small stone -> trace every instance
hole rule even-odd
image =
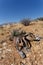
[[[2,54],[1,58],[0,56],[0,59],[4,59],[5,58],[5,54]]]
[[[25,64],[26,62],[26,60],[21,61]]]
[[[11,52],[11,49],[6,49],[6,51]]]
[[[35,54],[34,57],[35,59]]]
[[[27,58],[29,55],[30,54],[26,54]]]
[[[7,43],[5,41],[3,44],[3,49],[6,49]]]
[[[13,65],[14,65],[14,63],[10,64]]]
[[[22,62],[20,62],[20,65],[26,65]]]
[[[19,53],[22,58],[26,58],[26,56],[24,52],[23,51],[19,51]]]
[[[40,53],[40,58],[42,56]]]
[[[5,43],[4,41],[3,46],[6,46],[6,42]]]
[[[34,62],[37,63],[37,61]]]

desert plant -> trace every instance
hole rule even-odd
[[[43,21],[43,17],[39,17],[41,18],[37,18],[37,20]]]
[[[29,19],[25,19],[21,20],[21,23],[26,26],[28,26],[30,24],[31,20]]]

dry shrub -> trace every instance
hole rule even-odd
[[[25,26],[31,25],[30,24],[31,20],[29,19],[25,19],[21,20],[21,23]]]
[[[43,21],[43,17],[39,17],[41,18],[37,18],[37,20]]]

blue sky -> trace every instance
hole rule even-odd
[[[0,0],[0,24],[10,22],[18,21],[24,18],[32,18],[43,17],[43,0]]]

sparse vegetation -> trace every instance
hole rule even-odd
[[[29,19],[25,19],[21,20],[21,22],[24,26],[28,26],[30,24],[31,20]]]
[[[39,17],[41,18],[37,18],[37,20],[43,21],[43,17]]]

